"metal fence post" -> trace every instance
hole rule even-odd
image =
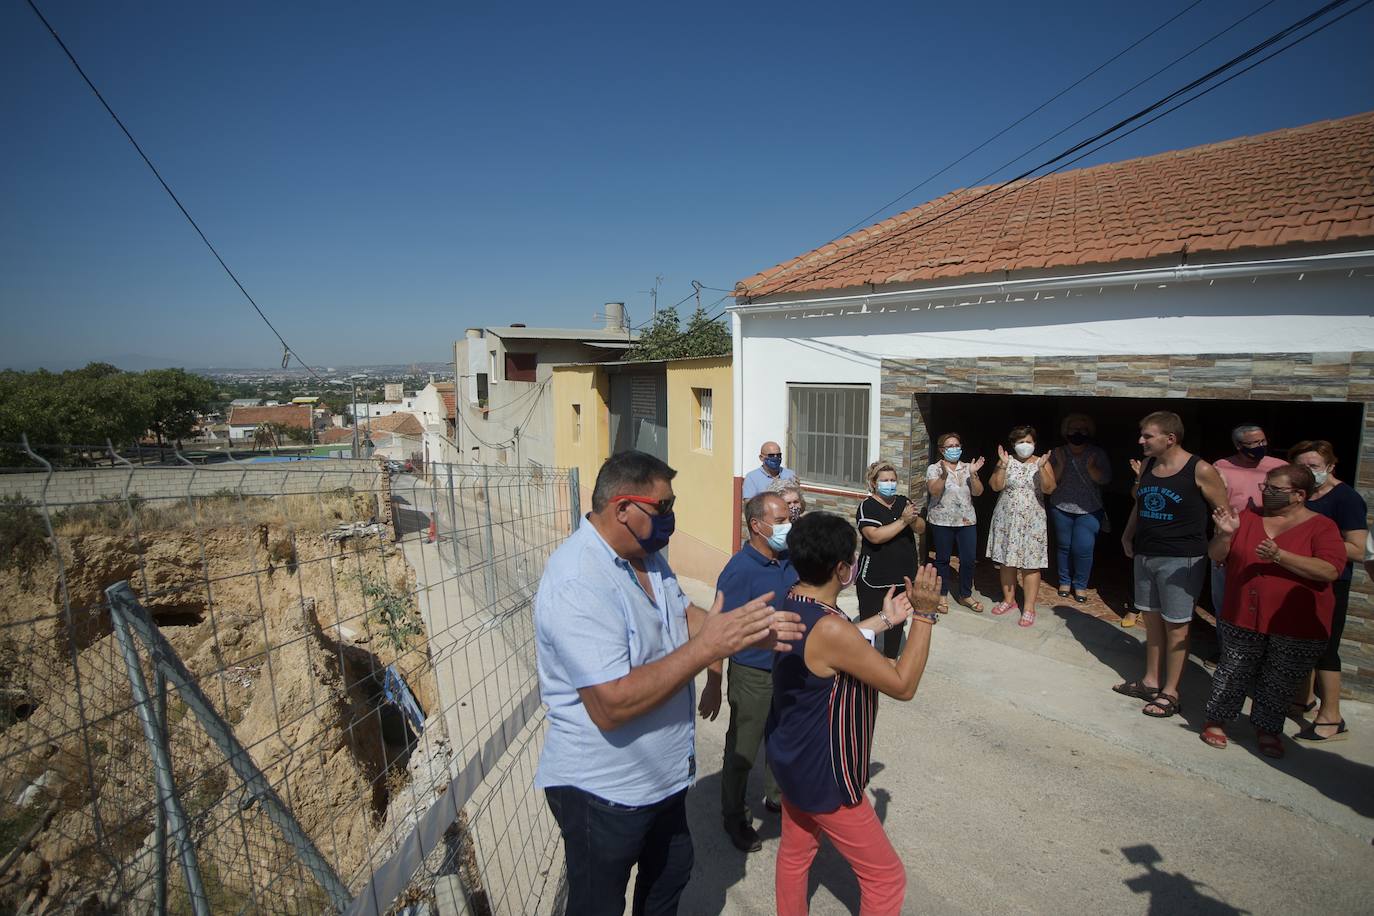
[[[580,499],[580,476],[578,467],[574,466],[569,469],[569,508],[571,519],[570,530],[575,531],[579,528],[582,517]]]
[[[486,528],[485,535],[487,558],[484,577],[487,585],[487,595],[489,607],[494,608],[496,603],[496,584],[494,530],[491,501],[490,482],[490,468],[483,464],[483,486],[486,515]]]
[[[155,906],[158,916],[166,916],[167,910],[167,819],[165,806],[159,805],[156,812],[155,833],[155,850],[157,871],[155,889]],[[160,733],[167,736],[166,693],[166,678],[159,668],[155,675],[156,692],[155,696],[156,704],[155,713]]]
[[[257,800],[336,907],[341,910],[352,902],[352,895],[277,794],[228,725],[213,708],[194,677],[139,603],[126,580],[106,588],[113,618],[120,618],[129,626],[149,650],[154,667],[164,672],[174,688],[252,796]],[[131,665],[130,680],[136,675],[141,686],[143,675],[131,643],[125,651],[126,663]],[[134,688],[142,691],[143,702],[139,706],[141,717],[146,711],[146,686]],[[175,834],[179,823],[169,808],[170,827]]]
[[[453,463],[447,463],[447,480],[450,515],[450,540],[452,545],[454,568],[455,574],[461,569],[459,553],[458,518],[456,510],[456,500],[453,476]]]
[[[199,916],[209,916],[210,911],[186,817],[176,792],[164,726],[166,719],[159,717],[147,688],[138,654],[129,633],[129,622],[124,604],[109,593],[112,624],[122,651],[137,712],[153,764],[155,781],[159,802],[176,843],[193,911]],[[160,913],[165,912],[165,829],[160,829],[157,835],[159,864],[157,892]],[[162,815],[157,825],[162,828]],[[127,582],[122,584],[127,593]]]

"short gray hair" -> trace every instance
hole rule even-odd
[[[1263,428],[1253,423],[1248,423],[1237,426],[1232,430],[1231,435],[1233,445],[1239,446],[1241,438],[1247,434],[1256,431],[1264,433]]]
[[[767,514],[766,507],[770,499],[778,499],[781,503],[782,497],[778,492],[766,491],[752,497],[745,503],[744,516],[746,527],[754,520],[763,520]],[[784,501],[784,510],[786,506]]]

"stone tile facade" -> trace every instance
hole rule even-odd
[[[931,393],[966,393],[1128,397],[1146,399],[1186,398],[1356,402],[1365,405],[1358,477],[1350,483],[1374,506],[1374,395],[1374,352],[1326,352],[1318,353],[1159,355],[1082,357],[997,357],[917,361],[884,359],[881,365],[880,452],[898,465],[899,479],[910,479],[913,454],[923,465],[930,446],[927,424]],[[1341,649],[1345,691],[1363,699],[1374,699],[1374,583],[1357,567]],[[924,483],[918,474],[911,497],[920,503],[924,500]]]

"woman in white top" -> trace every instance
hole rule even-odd
[[[981,614],[985,606],[972,595],[977,546],[977,520],[972,498],[983,494],[984,486],[978,474],[985,461],[981,457],[971,463],[962,461],[962,440],[958,433],[948,431],[935,440],[940,459],[928,467],[926,475],[929,498],[927,506],[927,522],[936,553],[936,567],[941,580],[941,611],[948,611],[947,595],[952,591],[956,603]],[[957,583],[952,573],[950,561],[952,554],[958,556],[959,566]]]

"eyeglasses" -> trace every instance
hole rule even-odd
[[[779,452],[772,452],[770,453],[762,453],[762,457],[769,458],[781,458],[782,454]]]
[[[1262,483],[1258,485],[1262,494],[1285,494],[1294,492],[1294,487],[1282,488],[1273,486],[1266,483]]]
[[[629,495],[615,497],[617,501],[635,503],[654,507],[657,515],[667,515],[673,511],[676,496],[661,500],[656,500],[649,497]]]

